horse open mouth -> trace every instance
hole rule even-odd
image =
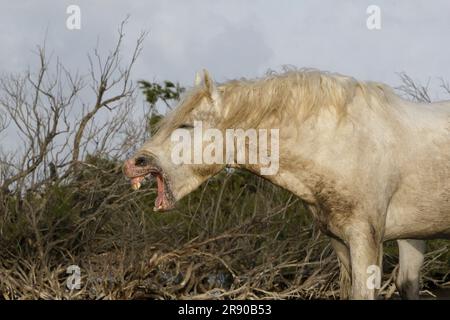
[[[138,190],[141,186],[142,182],[146,179],[151,179],[152,176],[156,179],[157,187],[157,195],[153,211],[166,211],[170,210],[174,208],[174,202],[172,194],[168,185],[167,180],[164,176],[164,174],[161,170],[157,169],[152,169],[147,173],[142,175],[136,176],[130,178],[131,186],[133,190]]]

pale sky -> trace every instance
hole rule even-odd
[[[254,0],[250,1],[230,0],[215,1],[199,0],[134,0],[129,1],[103,0],[39,0],[0,0],[0,72],[19,72],[36,63],[31,50],[46,37],[47,47],[67,65],[82,72],[87,70],[86,53],[95,47],[98,38],[103,49],[113,46],[118,24],[128,14],[132,15],[126,31],[128,49],[141,30],[148,30],[149,34],[144,45],[144,51],[135,68],[134,79],[178,81],[185,85],[190,85],[197,70],[206,67],[218,82],[233,78],[261,76],[267,69],[278,69],[283,65],[294,65],[298,67],[312,67],[354,76],[359,79],[379,81],[398,86],[398,72],[406,72],[415,79],[425,83],[430,79],[438,84],[437,77],[450,78],[450,46],[448,37],[450,29],[450,1],[443,0],[351,1],[320,0],[310,1],[289,0],[273,1]],[[67,18],[66,9],[69,4],[77,4],[81,10],[81,30],[68,30],[64,24]],[[367,7],[373,3],[381,8],[381,30],[368,30],[366,26]]]

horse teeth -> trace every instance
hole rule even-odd
[[[137,183],[132,184],[132,188],[133,190],[137,190],[141,187],[141,183],[139,182],[135,182]]]

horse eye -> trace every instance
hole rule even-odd
[[[177,128],[182,129],[192,129],[193,127],[192,125],[188,124],[182,124]]]

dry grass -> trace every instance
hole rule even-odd
[[[39,201],[46,197],[53,198],[57,206],[44,208],[36,231],[26,222],[17,224],[19,213],[9,212],[9,224],[3,223],[0,227],[3,232],[0,255],[0,295],[5,299],[315,299],[338,299],[338,264],[327,239],[313,226],[302,204],[290,194],[246,173],[221,174],[182,202],[176,212],[154,214],[150,209],[154,194],[154,186],[148,186],[137,192],[132,192],[114,164],[92,158],[84,174],[86,181],[77,176],[71,184],[49,188],[49,194],[40,194]],[[434,283],[448,286],[448,276],[439,272],[448,266],[443,256],[449,251],[445,247],[429,253],[424,269],[427,284]],[[66,287],[66,268],[73,263],[81,267],[82,289],[69,291]],[[387,246],[385,295],[392,296],[393,269],[396,263],[395,252]],[[68,211],[58,211],[62,206]]]
[[[46,197],[60,197],[54,203],[63,203],[67,210],[56,220],[60,207],[43,209],[37,232],[27,224],[11,226],[18,217],[9,212],[9,225],[2,223],[1,230],[9,230],[3,238],[0,265],[0,293],[6,299],[73,298],[115,299],[120,298],[193,299],[204,298],[225,299],[302,298],[335,297],[337,264],[328,243],[305,217],[301,203],[290,195],[257,178],[241,173],[231,176],[224,173],[187,198],[176,212],[161,214],[152,213],[150,207],[155,188],[149,186],[141,191],[132,193],[114,166],[109,172],[90,163],[88,178],[97,177],[93,172],[102,176],[102,180],[93,179],[101,185],[82,187],[90,183],[77,178],[74,184],[50,188],[47,195],[41,194],[39,199]],[[78,264],[82,271],[82,289],[71,292],[64,287],[67,279],[66,268],[72,264]],[[41,240],[37,242],[36,233]]]

